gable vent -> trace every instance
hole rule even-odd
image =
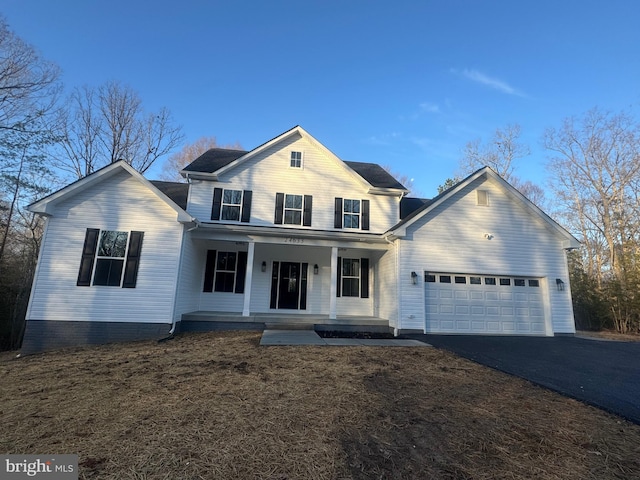
[[[477,205],[482,206],[488,206],[489,204],[489,194],[487,190],[476,190],[477,196]]]

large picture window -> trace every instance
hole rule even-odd
[[[138,269],[143,237],[143,232],[133,232],[111,230],[87,229],[85,239],[77,283],[78,286],[106,286],[132,288],[136,287]]]

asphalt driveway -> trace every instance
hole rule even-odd
[[[621,416],[640,425],[640,342],[603,341],[576,337],[517,337],[493,336],[407,335],[406,337],[424,341],[438,348],[444,349],[476,362],[525,379]]]

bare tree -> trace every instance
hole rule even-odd
[[[61,87],[58,81],[59,75],[58,67],[42,58],[35,49],[11,31],[4,18],[0,16],[0,130],[8,130],[29,131],[33,127],[29,124],[32,119],[41,117],[53,109]]]
[[[464,177],[484,166],[489,166],[504,179],[510,182],[514,175],[514,162],[518,159],[528,156],[531,153],[529,147],[525,144],[519,142],[521,131],[521,127],[517,124],[509,124],[503,129],[497,128],[487,145],[483,145],[480,139],[468,142],[463,152],[463,156],[459,163],[460,171],[458,176]]]
[[[142,106],[142,102],[137,92],[119,82],[111,81],[97,88],[86,86],[76,89],[69,97],[66,110],[62,116],[60,123],[63,133],[62,149],[57,156],[57,167],[79,178],[83,177],[108,164],[123,159],[143,174],[158,158],[167,154],[179,145],[183,138],[180,127],[174,125],[170,112],[164,107],[156,113],[146,113]]]
[[[640,304],[638,295],[640,264],[640,204],[638,194],[640,183],[640,123],[624,112],[615,114],[594,109],[581,117],[565,119],[560,129],[547,129],[544,136],[544,146],[554,154],[548,165],[553,175],[553,186],[566,224],[580,236],[583,242],[583,265],[587,274],[594,278],[600,288],[606,289],[611,313],[617,329],[624,332],[634,323],[636,331],[640,326]]]
[[[523,181],[515,173],[517,160],[528,156],[530,152],[529,146],[520,142],[521,128],[518,124],[509,124],[504,129],[497,128],[488,144],[483,144],[479,138],[466,144],[459,166],[458,177],[464,177],[485,166],[489,166],[504,179],[510,183],[536,205],[542,208],[546,206],[546,201],[544,191],[541,187],[530,181]]]
[[[215,136],[204,136],[191,143],[184,145],[181,150],[169,156],[163,165],[161,179],[168,181],[175,181],[179,182],[184,180],[179,173],[183,168],[208,150],[214,148],[223,148],[237,150],[243,150],[242,146],[238,143],[226,145],[219,145]]]

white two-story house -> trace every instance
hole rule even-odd
[[[343,161],[300,127],[296,127],[249,151],[210,149],[181,171],[187,183],[150,182],[124,162],[114,163],[29,206],[31,211],[46,216],[46,226],[29,306],[23,351],[29,352],[80,344],[163,337],[178,331],[232,328],[262,328],[270,324],[303,324],[316,329],[383,329],[395,332],[413,331],[430,333],[550,335],[575,332],[565,251],[580,246],[577,240],[490,169],[483,168],[432,200],[409,198],[407,189],[377,164]]]

